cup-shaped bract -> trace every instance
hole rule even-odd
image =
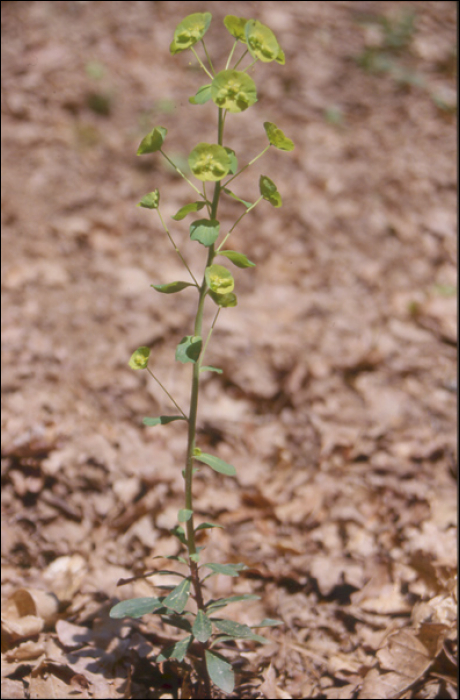
[[[139,203],[138,206],[150,209],[157,209],[159,206],[160,198],[160,194],[158,189],[145,195]]]
[[[233,291],[234,287],[234,279],[230,272],[223,266],[214,264],[206,268],[205,277],[207,283],[211,291],[216,294],[227,294]]]
[[[156,127],[148,134],[144,138],[141,142],[137,152],[137,155],[149,154],[157,151],[161,149],[167,133],[167,128],[159,126],[161,127]]]
[[[188,161],[192,172],[196,178],[202,181],[218,181],[227,175],[231,167],[231,159],[224,147],[216,144],[210,144],[202,142],[197,145],[192,151],[189,156]]]
[[[271,205],[277,208],[282,206],[282,200],[280,195],[274,182],[269,178],[267,176],[261,175],[259,182],[259,186],[260,192],[263,198],[268,201]]]
[[[212,17],[211,13],[207,12],[203,13],[194,13],[188,16],[176,27],[173,40],[170,46],[170,51],[173,55],[189,48],[201,40],[208,29],[210,25]]]
[[[131,368],[135,370],[145,369],[147,367],[150,353],[150,348],[146,346],[141,346],[133,353],[128,363]]]
[[[246,43],[250,52],[253,57],[264,62],[270,62],[276,60],[284,64],[284,55],[273,32],[268,27],[257,20],[249,20],[245,26]]]
[[[281,150],[290,151],[294,149],[294,144],[292,140],[285,136],[282,130],[277,127],[274,123],[268,122],[264,122],[264,128],[266,132],[270,144]]]
[[[246,73],[235,70],[225,70],[218,73],[211,84],[211,95],[213,100],[218,107],[223,108],[232,113],[237,113],[245,110],[257,101],[257,93],[255,83]]]
[[[246,44],[245,28],[247,21],[245,18],[243,18],[231,15],[227,15],[224,20],[224,24],[227,29],[232,36],[236,39]]]

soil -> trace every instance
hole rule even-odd
[[[185,661],[154,662],[164,645],[182,637],[155,615],[112,621],[107,613],[119,599],[156,596],[178,577],[140,576],[160,568],[177,569],[178,540],[169,533],[183,504],[184,423],[146,428],[142,417],[175,413],[167,397],[148,373],[129,369],[128,359],[139,345],[152,348],[150,367],[183,408],[188,406],[191,367],[174,361],[174,349],[184,335],[192,334],[196,297],[189,288],[176,295],[160,295],[149,286],[187,278],[155,212],[135,206],[148,191],[160,189],[162,215],[195,274],[202,274],[206,251],[187,234],[193,215],[178,223],[169,218],[195,195],[159,154],[135,156],[139,142],[156,125],[168,128],[164,151],[182,168],[197,141],[216,141],[215,106],[188,104],[204,80],[190,51],[171,56],[168,49],[177,23],[191,12],[211,11],[214,19],[205,40],[216,67],[222,69],[232,41],[221,23],[226,14],[257,18],[275,31],[287,63],[258,64],[252,74],[258,86],[258,103],[246,112],[227,116],[225,139],[244,165],[267,145],[263,121],[275,122],[296,145],[292,153],[272,149],[233,184],[242,199],[256,201],[260,173],[275,180],[284,202],[280,209],[262,201],[236,228],[227,247],[244,252],[257,267],[233,270],[239,306],[221,311],[206,359],[224,372],[202,374],[198,445],[236,467],[235,479],[203,467],[195,476],[195,518],[224,526],[202,532],[202,562],[243,563],[248,567],[238,578],[218,575],[207,580],[211,598],[247,593],[260,595],[259,601],[236,602],[221,614],[251,626],[269,617],[283,625],[261,629],[269,644],[225,641],[219,649],[236,667],[235,698],[455,698],[456,690],[456,407],[457,281],[456,2],[51,2],[2,2],[2,601],[2,697],[174,698],[203,697]],[[220,210],[221,229],[227,229],[242,211],[239,203],[227,200]],[[215,312],[209,303],[204,320],[208,327]]]

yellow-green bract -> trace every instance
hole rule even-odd
[[[145,346],[141,346],[133,353],[130,359],[128,364],[132,369],[137,370],[146,368],[148,363],[150,352],[150,348]]]
[[[245,110],[257,101],[257,95],[255,83],[246,73],[235,70],[224,70],[217,74],[211,85],[211,95],[213,100],[218,107],[223,108],[232,113],[237,113]]]
[[[231,164],[231,159],[224,147],[216,144],[210,144],[202,142],[195,147],[190,154],[188,160],[192,172],[200,181],[216,181],[220,180],[227,175],[230,170]]]
[[[205,273],[205,279],[212,292],[216,294],[226,294],[232,292],[234,288],[234,280],[230,272],[224,267],[220,265],[212,265],[207,267]]]
[[[174,38],[170,46],[170,51],[173,55],[193,46],[204,36],[210,25],[212,17],[211,13],[207,12],[203,13],[194,13],[186,17],[176,28],[174,34]]]

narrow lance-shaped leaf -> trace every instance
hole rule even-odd
[[[219,619],[211,618],[212,621],[218,629],[226,634],[236,638],[251,638],[254,634],[252,630],[249,626],[230,620]]]
[[[213,651],[205,650],[206,665],[209,676],[214,684],[226,693],[232,693],[234,686],[234,673],[231,664],[222,657]]]
[[[138,618],[146,614],[153,613],[154,611],[164,607],[163,603],[160,599],[152,597],[131,599],[122,601],[111,608],[109,615],[113,619],[120,619],[125,617]]]
[[[230,250],[220,250],[219,255],[227,257],[233,264],[240,268],[254,267],[255,263],[251,262],[244,254],[236,251]]]
[[[184,579],[179,585],[175,587],[163,601],[163,605],[177,613],[182,613],[187,603],[189,597],[191,584],[190,579]]]
[[[236,470],[234,466],[229,464],[217,457],[213,455],[206,453],[199,452],[201,453],[194,455],[196,459],[206,464],[210,467],[217,472],[224,474],[228,476],[232,476],[236,475]]]
[[[181,281],[177,281],[173,282],[159,285],[151,285],[155,290],[162,293],[169,294],[175,293],[180,291],[187,287],[196,286],[192,283]]]
[[[150,348],[145,346],[141,346],[133,353],[128,363],[131,368],[135,370],[145,369],[147,367],[150,353]]]
[[[180,662],[182,662],[187,654],[188,648],[190,644],[192,639],[192,635],[190,635],[170,646],[166,647],[156,658],[156,662],[160,663],[169,659],[176,659]]]
[[[209,569],[215,574],[219,574],[228,575],[233,577],[237,577],[242,570],[246,570],[248,568],[245,564],[241,563],[233,564],[225,564],[215,563],[211,562],[204,565],[204,567]]]
[[[195,212],[201,210],[205,205],[205,201],[194,202],[183,206],[178,211],[172,218],[177,221],[184,219],[189,213]]]
[[[211,622],[207,616],[202,610],[198,610],[192,630],[193,630],[193,634],[197,640],[203,643],[208,641],[212,634],[212,626]]]
[[[152,427],[159,425],[165,425],[172,422],[179,420],[186,420],[185,416],[161,416],[157,417],[143,417],[143,424],[147,426]]]
[[[157,151],[161,149],[167,133],[167,129],[160,126],[155,128],[143,138],[137,152],[137,155],[149,154]]]

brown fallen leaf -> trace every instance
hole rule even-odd
[[[402,629],[388,637],[384,646],[377,652],[380,667],[371,669],[366,676],[358,699],[363,700],[367,698],[385,699],[397,698],[423,676],[433,663],[440,652],[446,635],[450,629],[446,626],[439,624],[435,625],[424,625],[418,633],[410,629]]]

